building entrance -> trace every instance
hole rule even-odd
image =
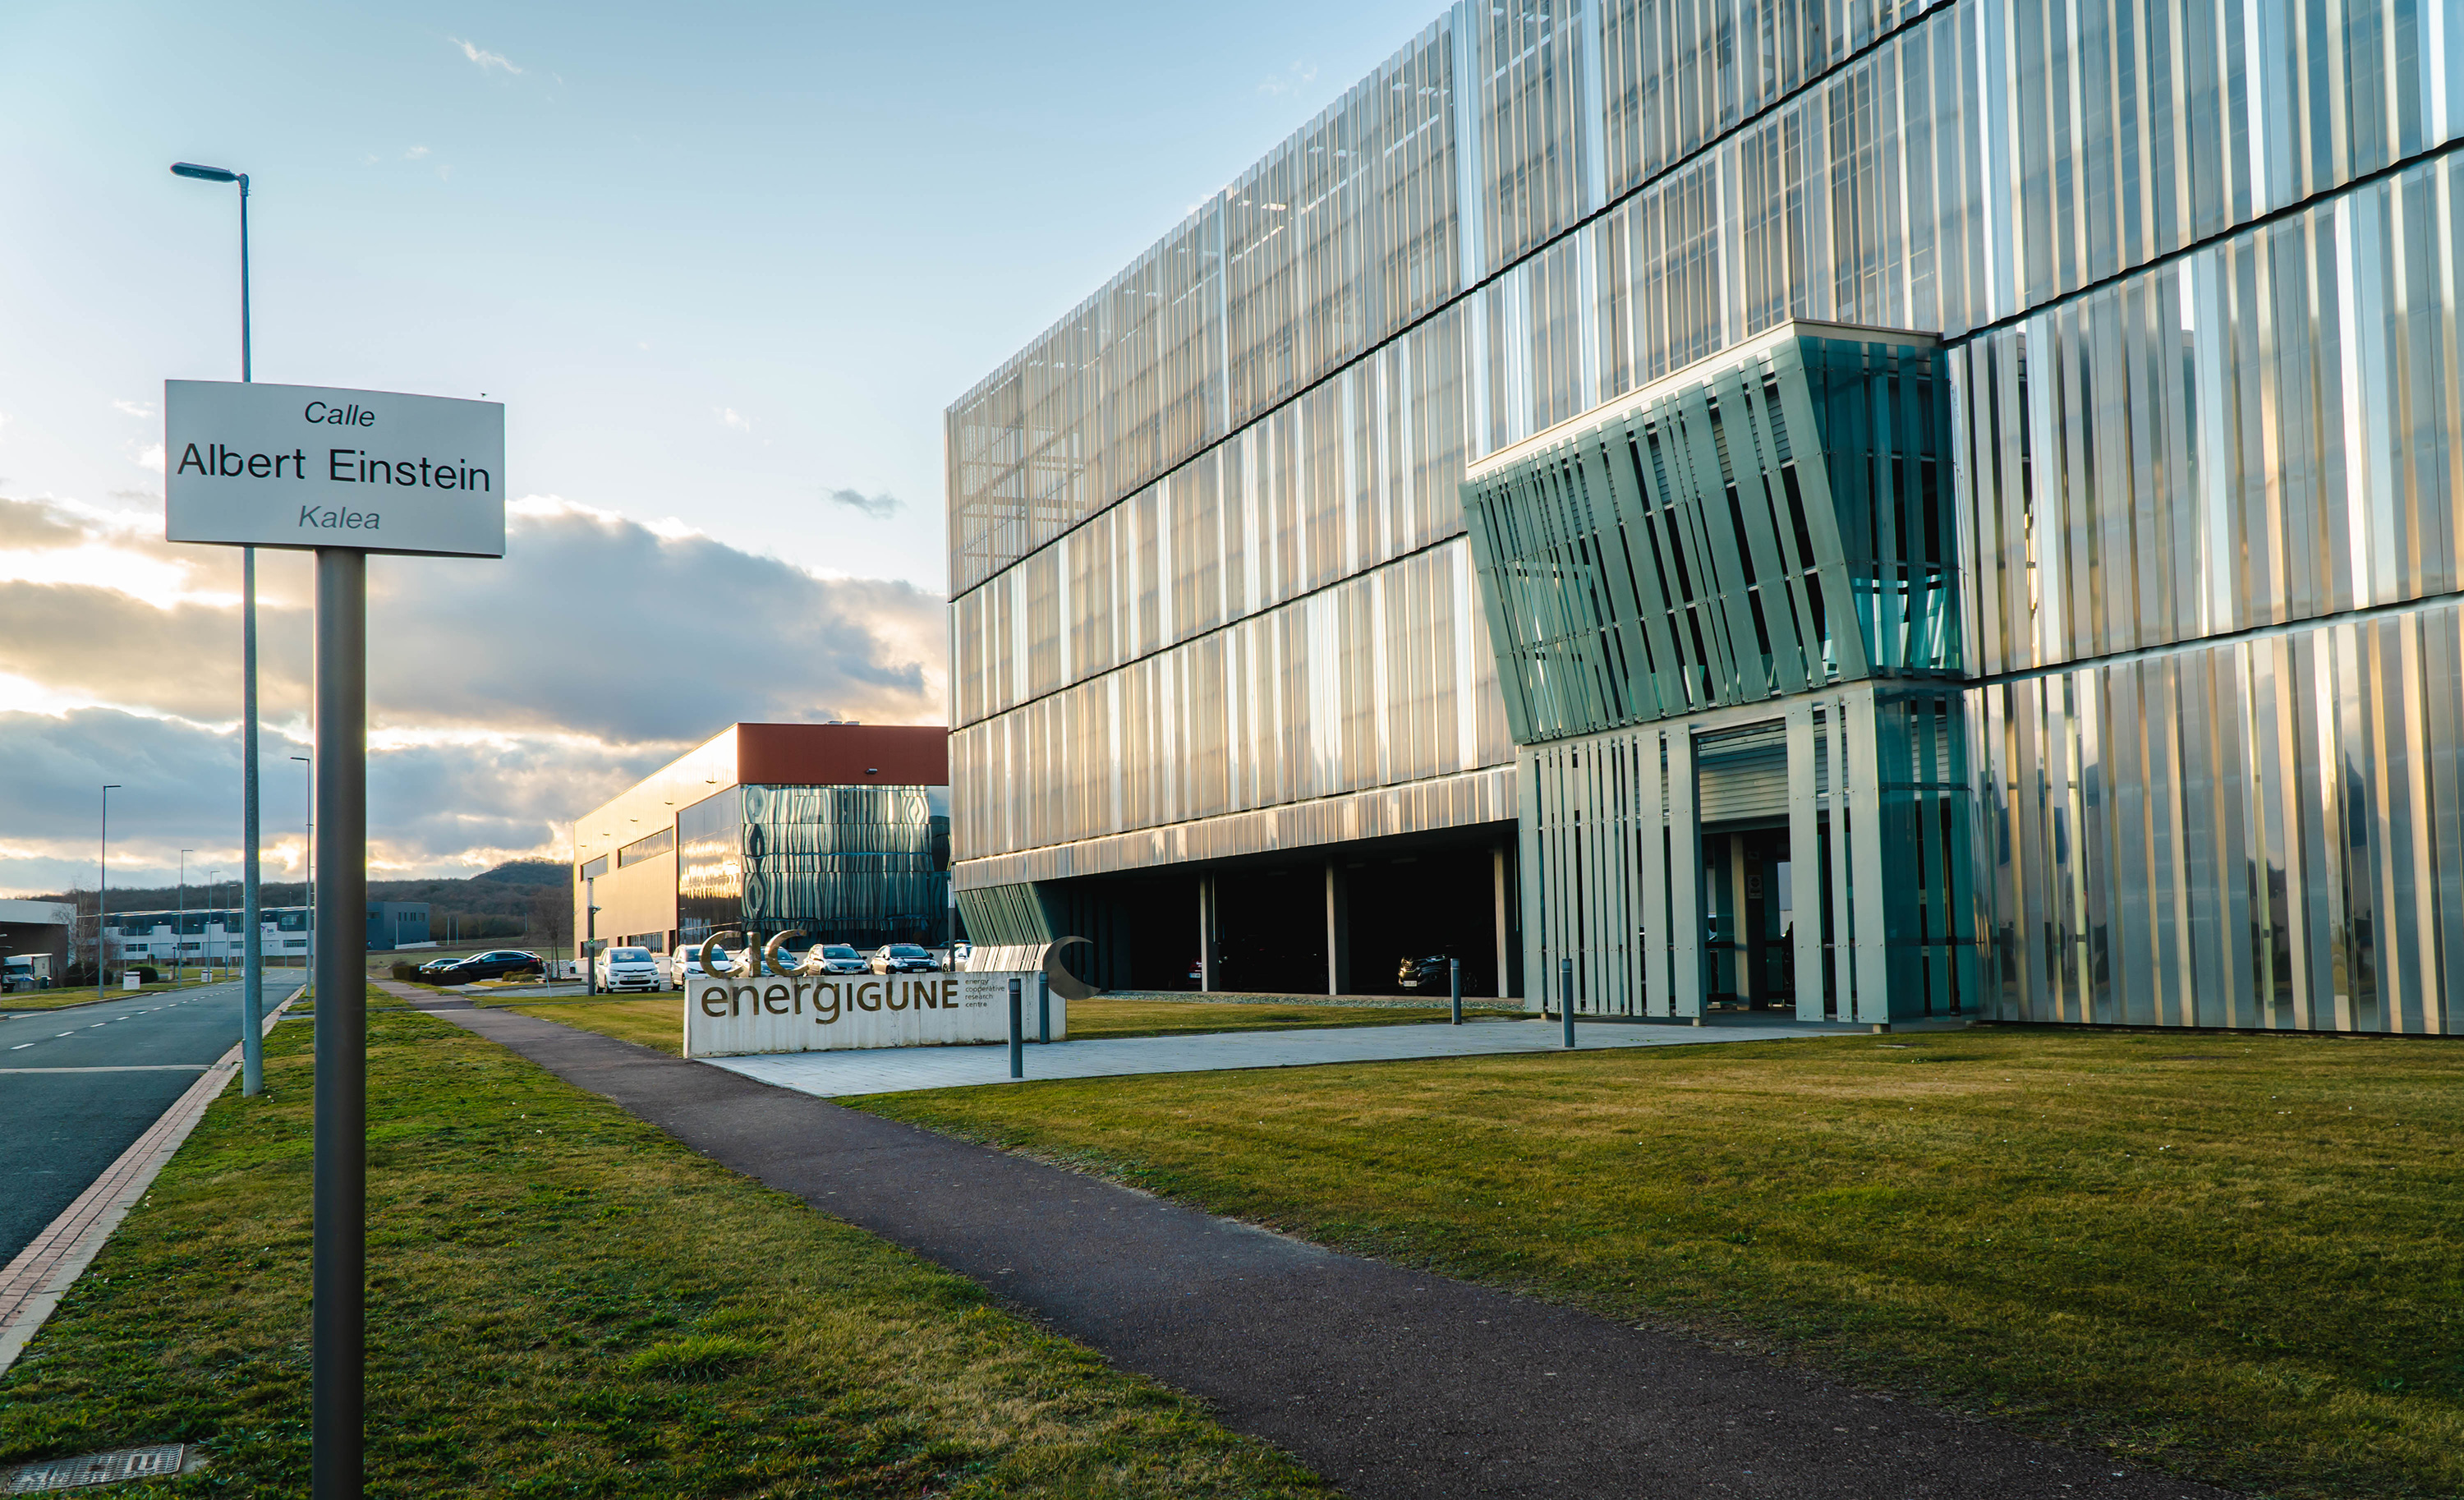
[[[1785,827],[1706,830],[1703,840],[1705,905],[1706,1006],[1710,1009],[1796,1009],[1796,982],[1793,867],[1789,832]]]

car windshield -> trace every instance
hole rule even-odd
[[[858,957],[857,953],[850,945],[839,944],[824,945],[823,952],[825,958],[836,960],[852,960]]]
[[[609,951],[610,961],[621,962],[647,962],[650,960],[650,956],[647,949],[635,948],[620,948]]]
[[[905,958],[930,957],[927,951],[918,946],[911,944],[892,944],[890,950],[894,956]]]

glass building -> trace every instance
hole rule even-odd
[[[1109,982],[1375,989],[1399,953],[1449,950],[1509,991],[1573,986],[1580,1011],[1681,1015],[1739,1004],[1860,1021],[1954,1013],[2039,1021],[2443,1031],[2464,979],[2464,371],[2454,271],[2464,220],[2464,7],[2451,0],[2044,5],[1864,0],[1513,0],[1455,8],[950,408],[956,884],[978,937],[1094,936]]]
[[[576,822],[575,930],[589,940],[669,952],[733,930],[759,944],[781,934],[802,933],[782,947],[792,953],[824,941],[869,949],[895,941],[942,946],[951,935],[947,734],[940,726],[742,723],[731,727]]]

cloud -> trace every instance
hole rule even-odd
[[[650,524],[548,496],[512,505],[504,561],[374,558],[370,565],[371,808],[380,869],[451,873],[553,848],[556,827],[733,720],[942,722],[947,629],[942,599],[900,582],[820,578],[790,561],[734,549],[671,518]],[[0,891],[43,891],[91,877],[90,785],[123,783],[131,861],[187,845],[235,858],[240,640],[237,549],[166,544],[153,517],[108,513],[59,500],[0,499]],[[303,732],[311,625],[305,560],[277,551],[260,554],[260,699],[266,730],[267,841],[284,827],[280,735]],[[113,793],[114,849],[122,848],[123,793]]]
[[[1318,71],[1316,64],[1295,60],[1284,73],[1270,76],[1259,83],[1257,92],[1272,96],[1296,94],[1314,81]]]
[[[425,158],[430,154],[430,148],[423,144],[418,144],[407,148],[404,154],[404,159],[415,161]]]
[[[749,432],[753,430],[751,422],[731,408],[714,408],[714,413],[728,429]]]
[[[131,453],[131,460],[137,465],[157,474],[164,474],[165,467],[165,445],[158,441],[143,446]]]
[[[449,42],[459,49],[469,61],[479,67],[483,72],[491,68],[500,69],[510,75],[520,75],[525,71],[503,55],[483,49],[469,41],[449,36]]]
[[[902,508],[902,502],[888,493],[869,496],[850,487],[825,491],[825,499],[830,503],[850,508],[875,518],[887,518]]]
[[[115,399],[111,404],[115,409],[133,417],[149,418],[157,413],[157,407],[151,403]]]

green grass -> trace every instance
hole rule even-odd
[[[367,1474],[372,1496],[1000,1495],[1316,1496],[1329,1491],[1281,1455],[1216,1426],[1183,1399],[1000,1311],[981,1289],[708,1162],[602,1100],[432,1017],[385,1010],[369,1019]],[[204,1442],[213,1464],[204,1473],[113,1494],[305,1495],[310,1148],[308,1026],[279,1028],[269,1042],[266,1099],[223,1095],[13,1370],[0,1379],[0,1464],[150,1442]]]
[[[1338,1006],[1308,1004],[1273,1004],[1165,1001],[1102,996],[1069,1005],[1068,1035],[1076,1039],[1309,1027],[1396,1025],[1444,1020],[1449,1013],[1445,1006]],[[583,1002],[571,1001],[508,1004],[505,1008],[681,1055],[682,994],[671,993],[637,999]],[[1034,1024],[1031,1001],[1027,1024]]]
[[[667,993],[644,998],[502,1005],[517,1013],[553,1021],[681,1056],[682,993]]]
[[[2449,1042],[2013,1030],[1071,1081],[889,1095],[844,1103],[1102,1171],[1137,1186],[1326,1243],[1593,1308],[1611,1316],[1741,1339],[1842,1375],[2229,1485],[2297,1496],[2464,1494],[2464,1048]]]

